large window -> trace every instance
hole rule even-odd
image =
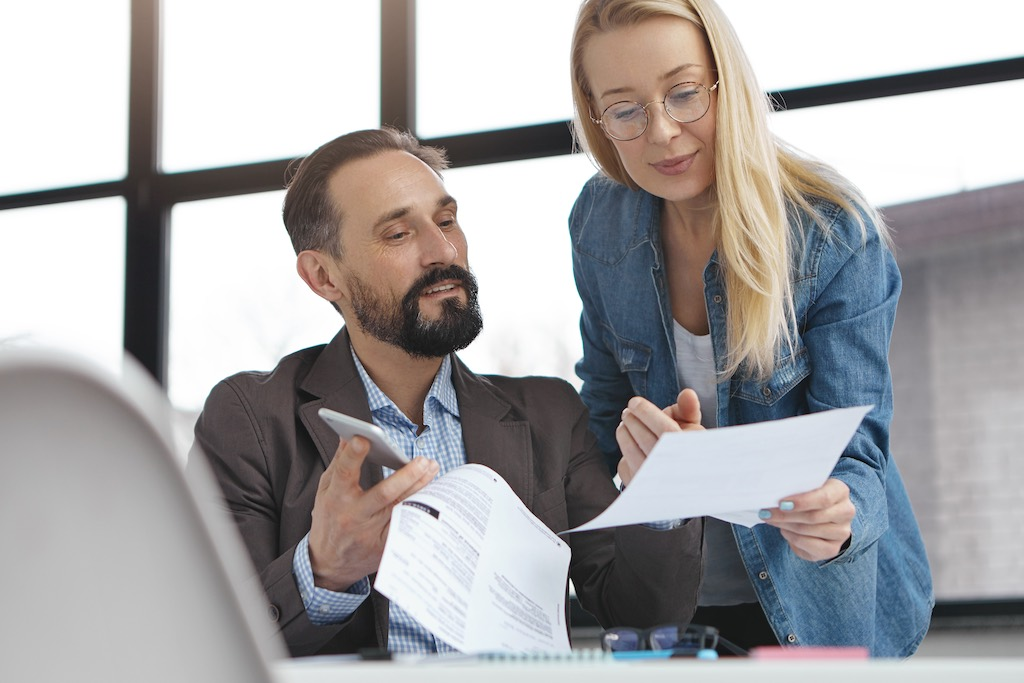
[[[595,167],[572,149],[567,58],[576,0],[526,0],[501,7],[499,25],[491,5],[473,0],[386,0],[372,2],[201,0],[47,0],[0,4],[0,77],[5,105],[0,137],[0,343],[60,346],[116,368],[123,349],[137,357],[164,383],[174,404],[190,419],[215,381],[238,370],[270,368],[282,354],[331,339],[341,319],[299,281],[279,214],[287,163],[337,134],[385,123],[408,127],[428,141],[447,146],[454,164],[446,176],[469,238],[471,263],[480,280],[486,331],[462,356],[479,372],[555,374],[576,384],[579,303],[572,281],[566,218],[578,190]],[[918,3],[723,0],[766,89],[791,108],[772,117],[779,135],[841,169],[892,215],[906,281],[892,353],[898,400],[893,440],[930,545],[939,600],[1024,599],[1023,551],[1010,546],[1021,516],[1005,494],[1008,482],[1024,482],[1024,470],[1004,437],[1024,421],[1016,400],[1022,350],[1015,293],[1021,281],[1021,218],[990,221],[994,196],[1008,208],[1024,189],[1018,106],[1024,99],[1024,56],[1019,35],[1024,5],[998,0]],[[966,462],[973,463],[970,498],[960,498]],[[944,501],[972,517],[951,524],[949,509],[933,502]],[[970,389],[971,420],[953,398]],[[917,238],[943,226],[932,241]],[[1000,343],[977,347],[979,336]]]
[[[124,310],[124,202],[117,197],[9,210],[0,214],[0,288],[3,304],[0,320],[0,345],[10,344],[64,348],[91,359],[116,372],[121,365]]]
[[[340,318],[333,308],[311,293],[296,274],[294,253],[280,218],[282,191],[180,203],[172,210],[168,392],[174,404],[185,411],[198,411],[212,386],[225,376],[243,370],[268,370],[286,353],[329,340],[340,326]]]
[[[1024,8],[1018,3],[1008,3],[1001,0],[975,0],[967,7],[956,0],[929,0],[926,4],[909,0],[859,0],[855,2],[822,2],[818,0],[777,0],[773,2],[752,2],[748,0],[718,0],[740,36],[764,88],[774,91],[972,64],[1022,56],[1018,26],[1024,19]]]
[[[321,0],[217,0],[174,0],[163,3],[162,116],[161,166],[168,171],[235,165],[254,161],[300,156],[341,132],[378,125],[380,115],[380,10],[372,2],[325,2]]]
[[[572,102],[568,84],[568,56],[577,3],[571,0],[520,0],[496,14],[494,4],[474,0],[428,0],[417,3],[416,32],[416,91],[417,129],[421,136],[432,137],[566,120],[572,116]]]
[[[87,3],[70,0],[43,0],[39,2],[6,2],[0,5],[0,89],[4,96],[0,129],[0,195],[120,179],[126,174],[129,46],[129,0],[107,0]]]
[[[776,113],[773,129],[786,140],[836,166],[861,187],[871,201],[884,206],[982,188],[1019,180],[1024,172],[1018,160],[1024,152],[1024,135],[1012,133],[1017,117],[1009,103],[1024,102],[1024,80],[1011,81],[882,98]]]

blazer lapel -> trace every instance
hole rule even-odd
[[[532,505],[534,493],[532,440],[529,424],[512,413],[510,405],[492,384],[472,372],[453,354],[453,381],[458,398],[467,462],[485,465],[500,474],[529,509]]]
[[[340,437],[318,416],[318,409],[324,407],[368,421],[372,421],[366,393],[353,361],[348,332],[343,327],[320,355],[311,367],[300,388],[313,398],[300,406],[299,411],[301,419],[317,448],[325,468],[329,465],[337,450]],[[389,599],[373,590],[368,603],[372,606],[378,644],[383,649],[387,649],[389,628]],[[383,479],[381,466],[364,463],[360,478],[360,485],[365,491]],[[376,575],[370,575],[371,586]]]
[[[325,407],[367,421],[372,421],[366,393],[353,361],[347,330],[343,328],[327,346],[311,367],[300,388],[314,397],[299,408],[301,419],[317,448],[325,468],[330,464],[337,450],[340,437],[318,416],[318,409]],[[383,479],[381,467],[367,463],[362,470],[360,483],[365,490]]]

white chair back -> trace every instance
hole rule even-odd
[[[195,486],[216,486],[199,472],[194,481],[186,481],[171,427],[172,413],[162,391],[137,364],[127,363],[123,379],[112,376],[80,359],[53,352],[15,349],[0,351],[0,681],[7,683],[59,681],[177,683],[270,682],[268,660],[285,655],[279,637],[268,631],[265,598],[239,580],[254,573],[233,525],[220,512],[207,507]]]

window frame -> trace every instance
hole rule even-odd
[[[161,15],[162,0],[131,0],[128,148],[127,176],[123,179],[0,196],[0,210],[119,196],[126,201],[124,349],[138,359],[161,384],[166,386],[168,357],[170,208],[180,202],[279,190],[291,159],[275,159],[223,168],[167,173],[159,171]],[[1015,58],[770,92],[772,99],[790,110],[945,89],[1024,79],[1024,56]],[[381,123],[416,131],[416,0],[381,0],[381,44],[390,48],[381,52]],[[423,142],[447,148],[453,168],[575,153],[576,149],[569,121],[549,123],[427,139]],[[1024,616],[1024,599],[991,601],[946,601],[937,605],[934,616],[954,621],[985,616],[1001,618]],[[588,616],[574,608],[574,625],[587,625]]]

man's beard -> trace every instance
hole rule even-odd
[[[357,320],[364,331],[379,340],[399,347],[414,357],[437,358],[466,347],[480,334],[483,324],[477,297],[478,285],[472,274],[459,266],[454,265],[429,272],[414,282],[400,303],[394,296],[379,295],[358,278],[353,276],[349,283],[352,294],[352,304]],[[420,317],[419,302],[421,293],[427,288],[444,280],[459,280],[468,297],[465,304],[456,297],[443,299],[441,316],[436,320],[425,320]]]

